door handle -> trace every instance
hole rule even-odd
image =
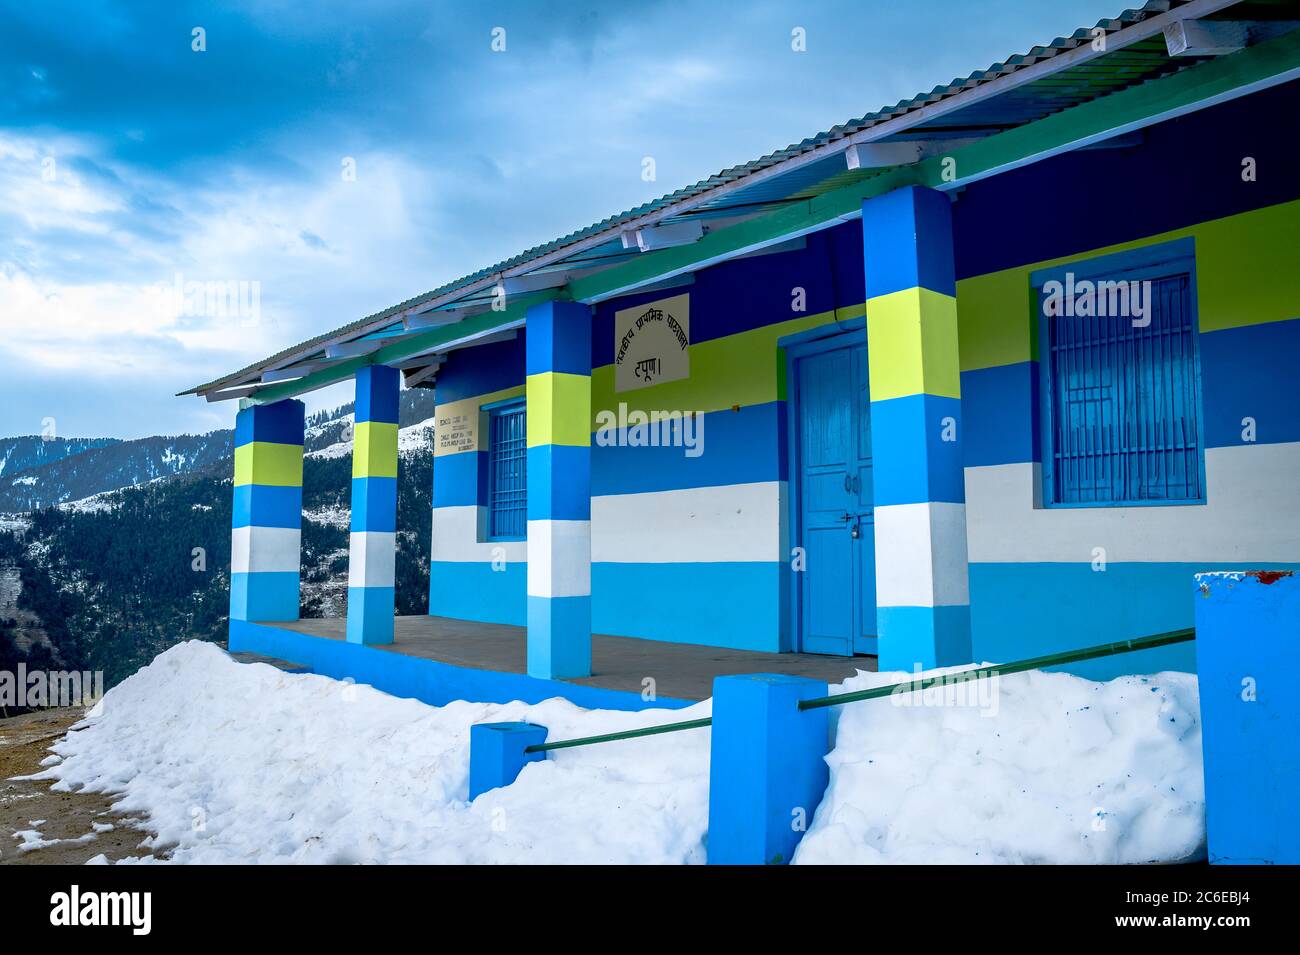
[[[841,521],[847,523],[852,519],[852,515],[848,513],[844,513],[839,519]]]
[[[852,479],[850,475],[846,472],[844,476],[844,490],[848,493],[852,493]]]

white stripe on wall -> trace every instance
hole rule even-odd
[[[350,539],[348,585],[352,587],[393,587],[395,578],[395,532],[351,532]]]
[[[762,562],[782,560],[786,502],[786,482],[764,482],[596,497],[592,499],[592,553],[594,562],[628,563],[729,562]]]
[[[253,526],[245,526],[232,529],[231,546],[231,573],[267,572],[300,572],[301,530],[294,528],[280,528]]]
[[[573,521],[537,520],[527,522],[527,532],[530,546],[527,573],[527,592],[529,596],[552,597],[587,596],[591,595],[591,521]]]
[[[480,541],[480,513],[484,508],[468,505],[433,508],[431,559],[436,562],[476,562],[489,563],[495,560],[510,562],[526,562],[528,553],[526,541]]]
[[[957,503],[928,502],[914,504],[882,506],[875,509],[876,589],[878,605],[891,607],[912,606],[932,607],[969,604],[969,594],[966,555],[965,506]]]
[[[1012,464],[965,469],[968,521],[971,562],[1092,562],[1095,548],[1103,548],[1107,562],[1283,563],[1300,560],[1300,442],[1206,449],[1207,504],[1188,505],[1063,508],[1034,508],[1033,503],[1041,494],[1041,469],[1037,464]]]

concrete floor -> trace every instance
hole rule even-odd
[[[712,680],[717,675],[765,672],[813,677],[834,684],[854,675],[857,670],[876,671],[876,657],[843,657],[796,653],[772,654],[593,634],[592,643],[593,676],[568,682],[641,693],[648,677],[654,680],[656,696],[700,701],[712,695]],[[526,673],[526,630],[522,627],[472,622],[432,616],[397,616],[395,623],[395,643],[378,649],[470,668]],[[335,640],[345,639],[345,619],[333,618],[262,624]]]

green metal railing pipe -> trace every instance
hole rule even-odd
[[[896,692],[913,692],[961,680],[975,679],[983,675],[1004,675],[1170,645],[1195,639],[1195,629],[1185,629],[1070,651],[1066,651],[1008,663],[993,664],[923,679],[800,701],[798,707],[801,711],[859,701],[887,697]]]
[[[913,692],[961,680],[975,679],[985,675],[1003,675],[1160,647],[1189,641],[1195,638],[1195,629],[1184,629],[1070,651],[1066,651],[1013,662],[989,665],[927,678],[801,701],[798,705],[800,711],[866,700],[885,698],[897,692]],[[670,723],[589,737],[536,744],[525,748],[526,754],[662,734],[712,726],[712,717]]]

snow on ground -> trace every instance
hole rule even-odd
[[[949,700],[968,705],[933,705],[941,690],[832,708],[838,743],[828,760],[832,777],[826,795],[794,859],[799,863],[1135,863],[1182,860],[1205,855],[1205,824],[1198,693],[1195,675],[1174,672],[1123,677],[1102,684],[1063,673],[1030,672],[997,678],[983,687],[948,688]],[[861,673],[841,686],[847,692],[900,681],[912,675]]]
[[[102,715],[54,746],[57,759],[40,775],[58,780],[55,789],[80,788],[123,793],[115,806],[145,813],[159,848],[175,842],[175,862],[703,862],[703,830],[707,812],[707,732],[698,731],[567,751],[560,758],[527,766],[516,785],[487,794],[466,806],[470,723],[525,719],[547,725],[557,740],[682,718],[681,711],[660,710],[639,714],[584,710],[558,699],[538,705],[458,703],[438,708],[310,674],[290,675],[262,664],[238,664],[209,643],[189,642],[172,648],[104,697]],[[707,703],[688,710],[691,716],[708,715]]]
[[[482,721],[527,720],[548,726],[554,740],[708,715],[709,701],[683,711],[588,712],[557,698],[538,705],[459,702],[438,708],[310,674],[291,675],[261,664],[237,664],[213,645],[190,641],[171,649],[105,696],[101,715],[58,743],[40,776],[57,780],[55,787],[120,793],[115,809],[146,815],[156,851],[178,862],[680,863],[705,861],[709,730],[697,730],[559,751],[526,767],[515,784],[466,803],[469,725]],[[1128,677],[1102,685],[1064,674],[1031,673],[1004,677],[969,705],[928,706],[922,694],[832,709],[839,744],[830,756],[831,785],[796,855],[795,862],[1131,862],[1180,859],[1203,853],[1204,832],[1195,677],[1184,674]],[[887,684],[905,675],[861,673],[836,690]]]

